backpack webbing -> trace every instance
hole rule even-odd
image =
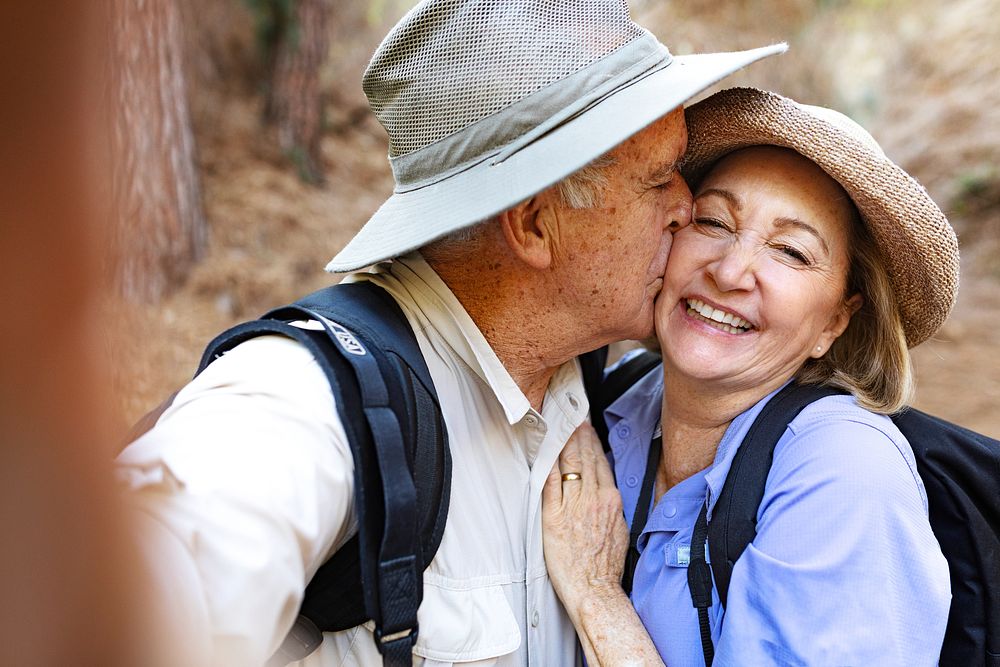
[[[941,665],[975,665],[1000,666],[1000,442],[910,407],[891,417],[909,443],[928,497],[930,525],[948,563],[952,589],[952,599],[940,659]],[[733,565],[756,534],[756,516],[763,493],[775,446],[786,427],[805,406],[824,397],[844,391],[792,384],[788,385],[767,404],[737,452],[756,460],[742,478],[735,481],[731,470],[717,502],[709,528],[708,542],[712,557],[712,568],[721,601],[724,606]],[[767,410],[767,425],[753,432]]]
[[[277,334],[295,339],[309,349],[328,379],[355,461],[355,501],[359,532],[320,568],[307,587],[297,623],[270,664],[282,664],[305,657],[322,641],[321,632],[349,629],[370,619],[376,624],[375,641],[386,665],[410,665],[417,634],[417,610],[422,599],[422,572],[437,550],[443,533],[450,494],[451,459],[436,393],[414,336],[396,302],[372,282],[330,286],[293,304],[267,313],[262,319],[236,326],[213,340],[204,354],[199,372],[222,353],[255,336]],[[286,323],[297,320],[319,322],[323,331],[292,326]]]
[[[610,452],[608,429],[603,412],[629,388],[661,362],[660,356],[648,350],[641,351],[606,374],[604,370],[608,349],[604,347],[580,357],[584,382],[591,408],[591,422],[599,436],[605,451]],[[661,452],[660,440],[656,438],[650,446],[642,485],[630,530],[629,543],[621,584],[627,595],[631,594],[635,570],[639,557],[638,540],[647,521]]]

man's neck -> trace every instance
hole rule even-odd
[[[549,384],[557,369],[565,360],[553,360],[544,345],[531,332],[521,328],[511,329],[510,322],[522,322],[525,318],[513,314],[505,327],[503,322],[490,323],[494,313],[488,312],[474,313],[470,311],[470,315],[477,324],[499,359],[534,409],[540,412]]]
[[[559,324],[555,304],[524,276],[504,270],[503,262],[496,262],[491,267],[479,266],[473,261],[468,262],[430,263],[465,309],[510,375],[534,409],[540,411],[550,382],[558,367],[578,354],[571,332]]]

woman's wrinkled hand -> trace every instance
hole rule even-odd
[[[622,595],[620,583],[628,542],[628,532],[622,512],[621,498],[596,432],[589,423],[585,423],[572,435],[548,477],[543,492],[543,542],[545,558],[550,578],[557,593],[571,616],[575,616],[583,604],[595,596]],[[563,480],[566,473],[579,473],[580,479]]]

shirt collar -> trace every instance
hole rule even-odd
[[[658,366],[633,385],[605,410],[605,419],[609,430],[614,430],[620,421],[627,420],[631,427],[638,430],[634,435],[638,437],[628,442],[611,436],[609,440],[615,462],[615,471],[617,476],[632,474],[641,479],[651,438],[659,422],[663,395],[662,366]],[[786,385],[782,385],[761,399],[756,404],[733,419],[721,440],[711,467],[691,477],[704,477],[704,483],[708,489],[708,517],[709,521],[716,500],[721,492],[737,450],[754,421],[768,401]],[[668,494],[688,494],[702,483],[688,478],[673,488]],[[637,490],[628,494],[633,503]],[[638,451],[628,451],[634,447]]]
[[[640,379],[604,410],[604,417],[609,430],[613,430],[624,419],[629,421],[633,428],[639,427],[640,431],[636,434],[644,446],[644,452],[648,450],[648,445],[659,422],[663,399],[662,365],[661,363]],[[627,442],[616,439],[610,439],[610,445],[616,461],[625,459],[621,448],[629,446]],[[625,357],[618,363],[624,363],[629,358]],[[645,454],[641,459],[645,462]]]
[[[450,289],[417,251],[377,265],[367,273],[353,274],[344,281],[372,280],[388,291],[398,300],[412,325],[434,330],[459,359],[489,387],[504,410],[506,419],[512,425],[523,419],[531,407],[529,402],[501,362],[472,319]],[[559,373],[575,372],[579,383],[579,371],[575,364],[568,364],[573,370],[560,369]]]

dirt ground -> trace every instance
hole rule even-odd
[[[691,28],[675,52],[754,46],[779,38],[790,39],[795,55],[734,80],[769,87],[810,102],[833,104],[867,124],[891,155],[913,171],[948,212],[960,234],[963,251],[963,280],[958,304],[943,330],[913,352],[919,381],[916,406],[1000,438],[1000,175],[1000,122],[1000,64],[1000,28],[996,27],[997,0],[967,0],[921,15],[932,3],[918,3],[914,14],[895,9],[892,2],[826,3],[844,8],[838,13],[811,14],[803,8],[816,3],[789,2],[781,19],[743,9],[724,16],[734,29],[728,32],[690,15],[707,3],[637,3],[639,18],[655,28],[683,19]],[[331,75],[345,91],[332,95],[323,150],[328,182],[319,188],[302,184],[260,124],[260,101],[251,86],[212,86],[218,75],[192,77],[192,99],[210,241],[208,255],[174,294],[156,306],[107,302],[108,355],[114,369],[122,430],[191,376],[204,345],[223,328],[337,280],[321,269],[392,190],[383,131],[365,111],[358,89],[363,58],[354,57]],[[970,65],[922,60],[916,55],[960,34],[974,45],[952,47],[952,59],[965,57]],[[886,53],[880,31],[897,31],[894,49]],[[855,57],[867,66],[847,68],[855,76],[845,79],[843,57]],[[933,44],[926,44],[925,23],[935,24]],[[376,34],[365,41],[366,54],[378,39]],[[721,46],[719,34],[737,36]],[[884,13],[874,15],[869,8],[878,5]],[[824,35],[823,49],[817,46],[817,35]],[[971,102],[967,86],[977,86]],[[983,56],[984,43],[994,56]]]

